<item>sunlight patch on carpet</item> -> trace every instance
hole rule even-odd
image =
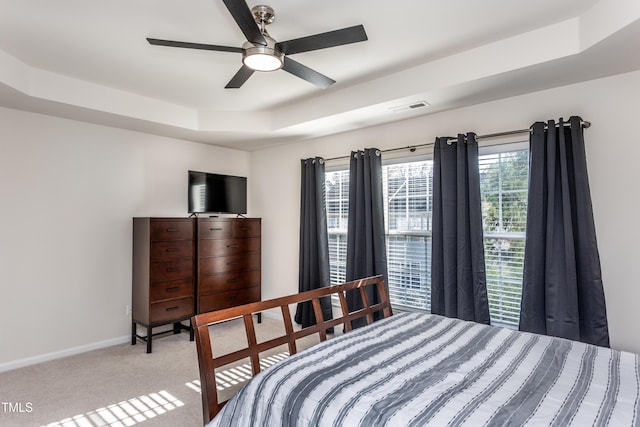
[[[163,389],[162,391],[151,393],[96,409],[85,414],[78,415],[45,425],[47,427],[125,427],[132,426],[168,412],[179,407],[184,406],[184,403]]]
[[[221,391],[234,386],[251,379],[252,375],[251,365],[248,363],[241,365],[216,372],[216,380],[217,390]],[[260,365],[262,370],[263,370],[289,357],[289,352],[283,352],[278,354],[277,354],[260,359]],[[187,385],[186,386],[199,393],[201,392],[201,384],[199,380],[195,380],[184,384]]]

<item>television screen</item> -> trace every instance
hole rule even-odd
[[[235,176],[214,174],[194,171],[189,171],[188,184],[188,213],[212,213],[247,214],[247,178]]]

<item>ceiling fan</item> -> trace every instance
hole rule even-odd
[[[266,26],[274,21],[275,15],[274,11],[270,6],[258,5],[250,9],[244,0],[223,0],[225,5],[247,39],[242,47],[231,47],[206,44],[147,38],[148,42],[153,45],[228,52],[242,53],[243,65],[224,88],[240,88],[255,71],[273,71],[282,69],[319,87],[324,88],[331,86],[335,81],[326,76],[291,59],[289,55],[359,42],[368,40],[363,26],[359,25],[281,42],[275,40],[267,33]]]

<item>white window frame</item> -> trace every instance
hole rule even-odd
[[[402,278],[396,278],[392,277],[394,273],[390,267],[392,264],[389,259],[391,251],[391,247],[389,239],[390,236],[399,237],[403,237],[407,239],[423,239],[427,242],[431,240],[432,234],[431,229],[421,230],[403,231],[391,230],[389,222],[389,194],[386,194],[384,201],[385,233],[387,248],[387,259],[390,299],[394,308],[399,311],[426,311],[430,310],[430,259],[424,258],[424,269],[419,268],[419,262],[410,260],[406,263],[418,267],[410,270],[411,274]],[[422,155],[404,156],[399,156],[389,159],[383,159],[382,163],[383,169],[383,177],[385,174],[384,168],[395,165],[428,161],[433,161],[433,154],[420,154]],[[402,289],[406,287],[406,280],[413,282],[413,277],[425,275],[424,289],[415,289],[407,295],[400,296]],[[425,297],[424,305],[420,307],[417,303],[411,304],[412,297],[410,293],[417,295],[423,294]],[[432,187],[431,183],[427,182],[427,194],[431,191]],[[403,283],[394,283],[394,279],[402,280]],[[425,255],[430,252],[430,248],[425,248]],[[389,182],[385,181],[382,186],[386,188]],[[432,206],[432,199],[426,203]],[[402,300],[410,302],[403,305]],[[426,179],[432,179],[432,175]]]
[[[347,224],[344,224],[344,228],[330,228],[329,213],[327,209],[327,224],[329,237],[330,253],[332,244],[331,239],[332,234],[339,236],[340,243],[344,244],[344,253],[345,259],[342,259],[342,251],[339,251],[338,259],[340,259],[340,264],[331,266],[331,284],[339,284],[345,282],[346,266],[342,263],[346,264],[346,246]],[[330,167],[325,167],[325,173],[330,172],[338,172],[342,171],[346,172],[348,177],[349,163],[344,164],[337,164]],[[348,194],[347,196],[346,203],[348,208]],[[337,301],[337,296],[335,296],[335,301]],[[327,191],[325,187],[325,195]]]
[[[523,140],[519,138],[510,140],[513,142],[507,142],[496,145],[482,146],[479,147],[479,156],[483,156],[504,153],[513,152],[530,149],[528,140]],[[488,273],[486,279],[487,285],[487,289],[490,299],[489,301],[490,305],[491,321],[492,325],[500,326],[513,329],[518,329],[518,322],[513,318],[511,322],[500,320],[504,318],[509,318],[509,315],[498,310],[494,307],[501,304],[501,301],[491,300],[491,278]],[[508,233],[494,232],[489,232],[483,229],[483,241],[494,238],[509,240],[520,240],[524,241],[525,237],[525,232],[512,232]],[[488,257],[485,249],[485,263]],[[521,294],[521,279],[520,281],[520,296]]]

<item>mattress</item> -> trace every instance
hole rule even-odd
[[[211,422],[210,426],[562,426],[640,426],[640,364],[638,355],[571,341],[421,313],[401,313],[321,343],[262,371],[240,390]]]

